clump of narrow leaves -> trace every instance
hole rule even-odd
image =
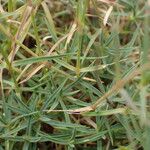
[[[150,43],[150,0],[144,0],[59,0],[1,0],[0,3],[0,150],[16,150],[20,149],[25,150],[81,150],[104,150],[133,150],[149,150],[150,144],[150,102]]]

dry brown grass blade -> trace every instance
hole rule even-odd
[[[71,40],[73,35],[74,35],[74,33],[76,30],[77,24],[75,23],[74,22],[69,33],[68,34],[68,35],[65,46],[65,51],[67,48],[68,43],[69,44]]]
[[[114,3],[116,1],[114,0],[98,0],[98,1],[108,4]]]
[[[9,56],[9,60],[12,62],[14,58],[16,53],[18,50],[17,45],[15,41],[19,40],[20,37],[21,39],[22,34],[27,35],[25,34],[24,33],[25,29],[28,27],[28,23],[29,25],[31,21],[30,20],[31,14],[33,13],[31,13],[33,9],[33,7],[28,5],[27,6],[24,11],[23,14],[22,18],[21,23],[15,36],[15,39],[13,43],[12,44],[12,48],[11,52]]]
[[[110,15],[113,9],[113,6],[110,6],[105,15],[103,22],[103,23],[105,27],[107,23]]]
[[[27,70],[28,69],[30,68],[31,64],[28,65],[23,69],[19,75],[16,80],[18,81],[16,82],[18,82]]]
[[[96,129],[97,129],[97,124],[90,118],[86,116],[86,117],[83,118],[90,126]]]
[[[67,112],[71,114],[80,114],[82,112],[88,112],[93,110],[94,109],[90,106],[86,106],[88,107],[79,108],[79,109],[65,110],[46,110],[47,113],[54,112]]]
[[[34,71],[32,68],[32,70],[26,78],[20,82],[18,83],[20,84],[26,82],[28,80],[34,75],[41,69],[46,65],[44,63],[42,64],[39,66],[39,65],[35,67]]]
[[[5,12],[0,2],[0,13],[4,13]]]

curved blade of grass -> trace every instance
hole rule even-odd
[[[25,59],[19,60],[13,62],[13,66],[17,67],[15,66],[21,66],[31,64],[45,61],[52,60],[56,58],[60,58],[65,57],[69,55],[74,55],[72,54],[63,54],[61,55],[49,56],[45,56],[33,57]]]

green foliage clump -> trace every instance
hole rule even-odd
[[[139,150],[149,150],[150,144],[150,102],[150,30],[150,0],[71,0],[1,0],[0,3],[0,150],[56,150],[114,150],[130,150],[134,149]]]

